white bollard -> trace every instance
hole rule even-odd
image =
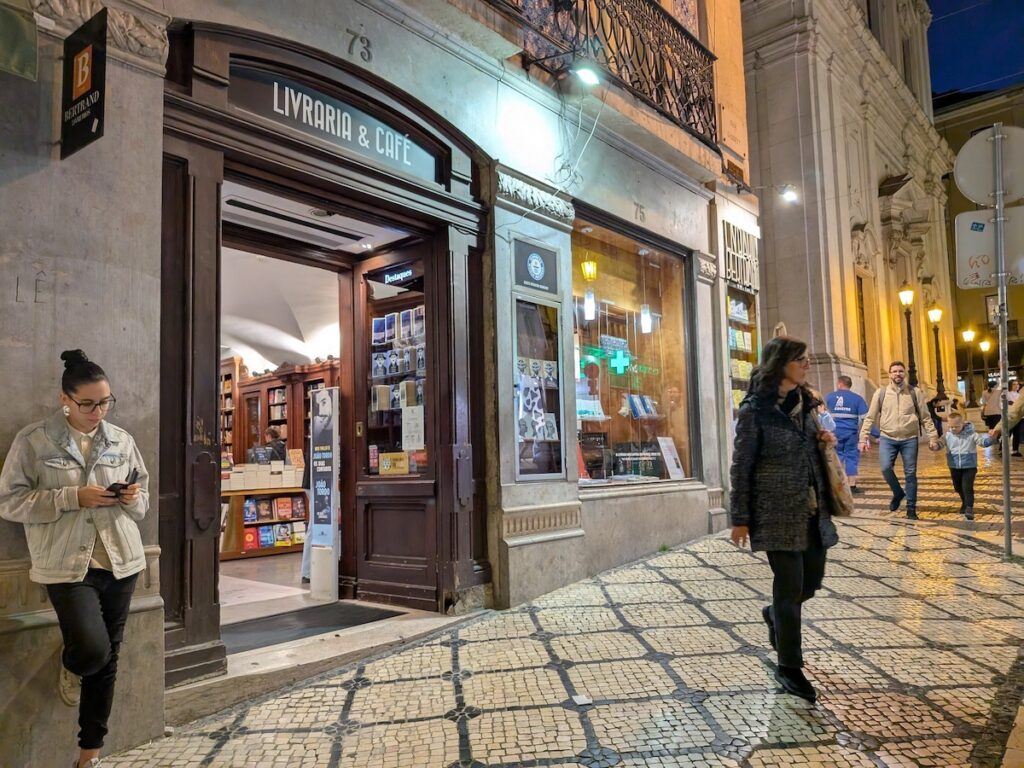
[[[314,600],[322,602],[335,602],[339,599],[337,570],[337,563],[334,557],[334,550],[331,546],[313,545],[311,549],[311,562],[310,597]]]

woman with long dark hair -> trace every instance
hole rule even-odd
[[[31,560],[30,579],[44,585],[57,616],[64,644],[59,676],[55,670],[54,681],[64,702],[79,707],[79,753],[75,768],[97,768],[112,706],[119,650],[135,583],[146,562],[138,525],[148,510],[148,473],[131,434],[106,421],[116,403],[105,371],[77,349],[61,353],[65,365],[59,397],[62,408],[48,419],[27,426],[14,439],[0,475],[0,518],[23,524]]]
[[[762,610],[772,647],[777,651],[778,663],[775,678],[787,692],[815,702],[817,693],[802,671],[801,606],[819,590],[824,575],[827,549],[839,541],[832,521],[828,479],[818,443],[835,441],[832,434],[821,428],[815,414],[820,402],[806,384],[809,362],[806,343],[784,336],[772,339],[763,349],[762,362],[752,375],[749,392],[739,408],[731,473],[731,517],[733,542],[742,547],[749,540],[753,551],[766,551],[774,576],[772,604]]]

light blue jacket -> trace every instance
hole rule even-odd
[[[144,570],[146,561],[137,522],[143,519],[149,507],[148,475],[138,448],[128,432],[106,421],[100,423],[88,465],[70,434],[66,418],[59,410],[50,419],[27,426],[15,437],[0,473],[0,518],[23,524],[31,560],[30,579],[38,583],[81,582],[86,574],[98,534],[113,566],[113,575],[119,579]],[[115,482],[123,482],[133,468],[138,470],[139,495],[133,503],[83,509],[78,504],[77,488],[91,484],[106,487]]]
[[[989,436],[978,434],[972,423],[967,423],[958,435],[947,429],[944,433],[943,438],[946,443],[947,462],[949,467],[958,469],[977,468],[977,447],[988,447],[994,443]]]

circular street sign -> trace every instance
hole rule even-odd
[[[962,147],[956,158],[954,169],[954,178],[959,189],[968,199],[977,204],[990,207],[994,206],[995,175],[993,153],[992,128],[986,128],[975,135]],[[1024,129],[1018,127],[1003,125],[1001,131],[1004,137],[1002,143],[1004,202],[1009,204],[1024,196]]]

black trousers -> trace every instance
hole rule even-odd
[[[111,572],[98,569],[89,569],[82,583],[47,584],[47,592],[57,615],[64,643],[62,662],[65,668],[82,679],[79,713],[79,746],[83,749],[97,749],[102,747],[112,706],[119,650],[133,592],[138,574],[117,580]]]
[[[1012,439],[1012,452],[1018,452],[1020,445],[1022,435],[1024,435],[1024,421],[1020,421],[1011,433]]]
[[[811,598],[821,586],[824,576],[827,551],[822,544],[816,516],[811,522],[808,535],[808,548],[803,551],[771,551],[767,553],[774,577],[771,613],[774,624],[778,651],[778,662],[780,666],[803,667],[801,628],[801,616],[802,604]]]
[[[974,495],[974,485],[977,472],[977,468],[966,468],[962,469],[950,468],[950,472],[954,487],[963,504],[964,507],[974,507],[975,496]]]

